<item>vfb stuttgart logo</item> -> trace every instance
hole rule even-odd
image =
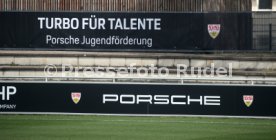
[[[221,25],[219,24],[208,24],[208,30],[209,34],[213,39],[217,38],[219,34],[221,29]]]
[[[79,92],[72,92],[71,94],[71,98],[74,103],[77,104],[78,104],[79,100],[80,102],[81,97],[81,93]]]
[[[254,100],[254,96],[252,95],[244,95],[243,98],[243,100],[246,106],[249,107],[251,106]]]

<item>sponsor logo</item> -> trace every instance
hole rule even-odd
[[[120,95],[116,94],[103,94],[103,104],[111,103],[130,104],[140,104],[144,103],[158,105],[170,105],[168,104],[175,105],[190,105],[197,104],[203,106],[220,106],[220,96],[198,96],[195,98],[193,98],[189,95],[142,95],[122,94]]]
[[[243,98],[243,100],[246,106],[249,107],[251,106],[254,100],[254,96],[252,95],[244,95]]]
[[[0,92],[0,96],[2,96],[1,100],[8,100],[6,101],[10,100],[10,98],[11,96],[16,94],[17,90],[16,87],[12,86],[2,86],[1,90],[2,89]]]
[[[0,90],[0,96],[2,97],[0,97],[2,101],[9,101],[13,95],[15,95],[17,91],[17,88],[14,86],[2,86]],[[0,104],[0,110],[12,110],[16,109],[16,104]]]
[[[210,34],[211,38],[216,39],[217,38],[219,34],[221,29],[221,25],[219,24],[208,24],[208,28],[209,36]]]
[[[71,94],[71,98],[74,103],[77,104],[78,104],[79,100],[80,102],[81,97],[81,93],[79,92],[72,92]]]

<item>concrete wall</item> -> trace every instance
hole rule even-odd
[[[206,59],[202,58],[141,58],[137,57],[137,58],[113,57],[81,57],[77,56],[73,57],[55,57],[57,56],[49,57],[45,57],[41,56],[37,57],[21,56],[0,56],[0,65],[5,66],[36,66],[55,65],[59,66],[63,64],[69,64],[75,66],[99,66],[108,67],[112,66],[115,67],[123,67],[132,65],[133,66],[145,66],[145,67],[153,65],[159,67],[168,67],[170,68],[177,67],[178,64],[183,64],[189,67],[210,67],[213,63],[215,67],[227,67],[231,64],[233,69],[242,70],[276,70],[276,61],[272,60],[240,60],[222,59],[224,60],[210,58]]]
[[[234,12],[241,11],[251,11],[251,0],[45,0],[41,1],[35,0],[0,0],[0,11],[86,11],[90,12],[91,11],[148,11],[146,12],[153,11],[158,11],[158,12],[162,11],[193,12],[199,12],[206,11],[204,12],[213,11],[230,11]]]
[[[188,67],[188,73],[191,67],[198,68],[209,68],[213,67],[216,69],[221,67],[226,69],[233,68],[233,77],[243,77],[252,78],[256,77],[261,78],[276,78],[276,55],[271,53],[267,54],[260,54],[256,53],[248,54],[238,54],[234,53],[230,54],[195,54],[173,53],[149,53],[105,52],[74,52],[70,51],[68,52],[36,51],[0,51],[0,77],[11,76],[29,76],[44,77],[50,75],[45,75],[45,67],[48,65],[53,65],[58,68],[54,76],[62,76],[61,73],[62,65],[72,65],[72,67],[82,70],[85,68],[103,67],[105,69],[109,67],[114,67],[117,71],[119,66],[125,68],[130,66],[139,68],[140,67],[147,67],[154,66],[160,68],[165,67],[170,69],[170,77],[175,77],[178,64],[184,66]],[[82,72],[77,75],[72,71],[63,76],[68,77],[68,76],[79,77],[84,76]],[[103,76],[119,76],[111,72]],[[92,76],[102,76],[94,72]],[[139,76],[135,71],[133,76]],[[193,76],[190,72],[187,76]],[[127,74],[123,76],[131,76]]]
[[[259,0],[252,0],[252,11],[269,11],[267,10],[261,10],[258,8],[259,2]],[[272,0],[272,11],[276,11],[276,0]]]

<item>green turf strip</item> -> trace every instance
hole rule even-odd
[[[0,140],[78,140],[86,139],[93,140],[276,140],[276,120],[252,119],[233,119],[182,117],[130,117],[108,116],[75,116],[53,115],[0,115]]]

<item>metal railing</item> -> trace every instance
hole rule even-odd
[[[253,37],[252,41],[253,49],[256,50],[264,50],[275,51],[276,49],[276,12],[253,12],[252,14],[253,22],[253,26],[252,33]]]
[[[265,79],[263,78],[224,78],[214,77],[210,78],[198,77],[185,77],[181,78],[175,77],[163,77],[165,78],[159,77],[69,77],[55,76],[51,77],[37,76],[3,76],[5,77],[0,77],[0,82],[7,82],[22,81],[27,82],[25,81],[34,82],[78,82],[105,83],[139,83],[148,84],[155,83],[160,84],[164,83],[169,84],[188,84],[192,83],[203,84],[213,83],[220,84],[225,84],[230,85],[234,84],[255,85],[276,85],[276,78]]]

